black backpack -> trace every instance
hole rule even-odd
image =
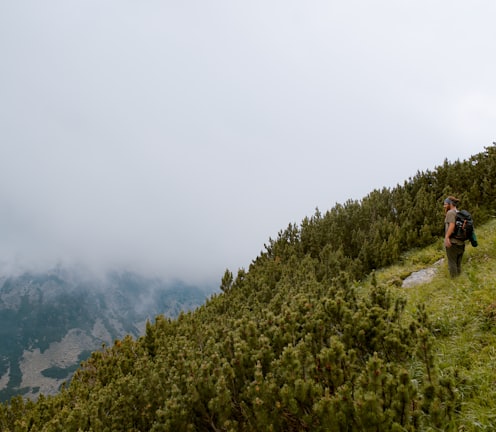
[[[455,228],[452,236],[457,239],[465,241],[466,240],[470,240],[474,234],[474,229],[473,220],[471,214],[466,210],[461,210],[456,213]]]

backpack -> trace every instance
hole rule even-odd
[[[455,225],[455,229],[452,236],[457,239],[465,241],[465,240],[469,240],[473,237],[474,233],[474,229],[473,220],[471,214],[466,210],[461,210],[456,213]]]

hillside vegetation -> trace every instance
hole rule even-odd
[[[429,247],[405,254],[401,264],[395,265],[377,272],[375,276],[379,284],[386,284],[393,295],[401,296],[407,300],[405,315],[411,317],[417,314],[419,305],[423,305],[430,321],[430,330],[433,336],[433,355],[435,360],[437,376],[451,380],[454,385],[454,396],[457,406],[453,420],[453,430],[470,431],[496,431],[496,267],[496,220],[492,220],[477,229],[479,245],[476,249],[467,244],[463,265],[463,274],[453,281],[449,275],[446,263],[441,263],[433,280],[411,288],[402,288],[397,282],[413,271],[430,266],[445,255],[442,240]],[[440,430],[452,430],[446,427]]]
[[[360,201],[349,201],[287,227],[268,243],[248,269],[226,270],[221,282],[222,293],[209,299],[206,304],[173,320],[160,316],[147,324],[145,335],[137,340],[127,337],[96,353],[81,365],[68,386],[55,396],[41,397],[36,403],[17,398],[0,407],[0,429],[7,431],[402,431],[495,430],[494,382],[496,307],[494,298],[496,225],[492,218],[496,208],[496,146],[492,147],[466,161],[447,162],[433,171],[420,173],[393,189],[375,190]],[[476,250],[467,245],[463,276],[450,280],[443,264],[431,283],[403,289],[402,282],[412,271],[432,265],[445,255],[442,246],[443,222],[442,199],[449,194],[458,196],[475,217],[480,245]]]

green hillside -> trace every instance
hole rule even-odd
[[[394,296],[399,295],[407,300],[405,315],[410,318],[417,314],[419,304],[424,305],[430,322],[430,327],[433,337],[433,354],[435,359],[437,376],[451,380],[454,385],[454,395],[458,405],[454,417],[455,430],[472,431],[496,431],[496,267],[496,220],[492,220],[477,229],[480,244],[476,249],[467,244],[463,265],[463,274],[453,281],[449,276],[446,263],[442,263],[432,281],[410,288],[402,288],[397,282],[413,271],[430,266],[444,255],[442,240],[429,247],[406,254],[401,263],[376,272],[376,279],[379,284],[385,284]]]
[[[318,210],[299,224],[291,224],[267,243],[248,269],[226,270],[221,282],[222,293],[212,297],[204,305],[173,320],[158,316],[140,339],[125,338],[84,361],[67,387],[54,397],[41,397],[36,403],[16,398],[0,407],[0,429],[7,431],[418,431],[475,431],[495,429],[495,352],[496,311],[494,262],[496,251],[496,151],[496,145],[466,161],[447,162],[432,171],[419,173],[395,188],[372,192],[361,200],[339,204],[323,214]],[[405,289],[401,284],[413,271],[433,266],[445,254],[440,239],[443,233],[443,198],[449,194],[457,195],[474,216],[480,247],[467,246],[462,277],[450,279],[443,263],[431,282]]]

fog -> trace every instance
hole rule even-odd
[[[92,268],[123,268],[196,283],[220,280],[225,269],[247,268],[268,240],[289,224],[350,199],[360,199],[376,188],[393,187],[421,171],[476,154],[496,140],[496,61],[494,53],[496,2],[420,1],[332,1],[170,2],[22,0],[0,3],[0,254],[0,269],[49,267],[61,263],[82,263]]]

